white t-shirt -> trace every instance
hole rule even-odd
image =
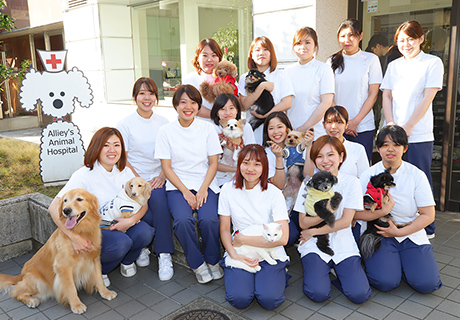
[[[247,123],[246,123],[243,128],[243,141],[244,145],[255,144],[255,140],[254,133],[251,126]],[[219,186],[221,186],[232,179],[235,173],[231,172],[225,172],[217,171],[216,176],[217,182]],[[222,131],[222,127],[219,125],[215,125],[214,123],[214,127],[218,135],[223,132]]]
[[[234,230],[242,230],[249,226],[257,224],[267,224],[272,222],[285,220],[289,221],[289,217],[287,211],[284,198],[281,191],[269,182],[267,190],[262,191],[259,183],[252,189],[248,190],[243,187],[243,189],[236,189],[232,180],[223,186],[219,198],[218,214],[224,216],[230,216]],[[281,261],[285,261],[289,259],[282,245],[276,248],[276,254]]]
[[[213,83],[215,78],[213,75],[209,75],[205,73],[202,70],[201,74],[197,74],[199,73],[195,71],[190,73],[189,73],[183,77],[182,82],[183,85],[189,84],[194,86],[200,93],[201,95],[200,87],[201,83],[205,81],[208,81],[209,83]],[[213,104],[202,97],[202,107],[204,107],[210,110],[212,109]],[[212,122],[212,120],[207,118],[198,117],[199,119],[207,121]]]
[[[390,213],[397,224],[404,224],[413,221],[418,215],[418,207],[434,206],[435,204],[431,188],[425,173],[420,170],[412,164],[403,161],[401,165],[393,176],[396,186],[391,188],[389,191],[394,201],[395,205]],[[360,177],[361,187],[364,195],[371,177],[384,171],[385,169],[381,161],[364,172]],[[399,243],[408,238],[418,245],[430,244],[425,231],[426,230],[422,229],[410,235],[403,237],[394,237]]]
[[[403,125],[409,120],[417,106],[423,98],[423,93],[426,88],[436,88],[442,90],[444,68],[440,58],[436,56],[424,53],[422,50],[414,59],[407,59],[401,57],[391,62],[389,65],[382,83],[381,89],[387,89],[391,90],[392,96],[392,103],[393,119],[396,124]],[[424,115],[415,125],[409,138],[409,143],[434,141],[433,128],[433,118],[432,103]]]
[[[129,166],[120,172],[115,165],[110,173],[97,161],[96,161],[92,170],[86,167],[82,167],[73,173],[69,180],[56,196],[62,198],[67,191],[77,188],[82,188],[96,196],[98,200],[100,208],[113,199],[118,195],[119,191],[123,189],[124,184],[129,180],[135,176]]]
[[[167,119],[154,113],[152,115],[149,119],[145,119],[136,112],[123,119],[117,124],[117,128],[122,134],[126,150],[128,154],[128,161],[137,173],[141,177],[148,181],[160,174],[162,168],[159,160],[154,158],[155,148],[155,144],[159,128],[169,122]]]
[[[344,60],[344,70],[340,73],[339,68],[335,72],[335,93],[334,102],[338,105],[345,107],[349,114],[349,120],[355,118],[361,109],[365,101],[368,97],[369,89],[369,85],[374,84],[380,84],[382,81],[382,72],[381,65],[378,58],[375,54],[359,50],[356,54],[352,55],[343,54]],[[372,109],[363,119],[357,127],[356,132],[362,132],[375,130],[374,117]],[[331,57],[326,61],[331,66]]]
[[[270,68],[264,72],[266,80],[274,83],[274,88],[271,93],[273,97],[275,105],[279,103],[282,99],[288,96],[294,96],[294,91],[291,84],[290,80],[286,76],[282,70],[276,69],[272,72],[270,72]],[[244,73],[240,78],[238,85],[238,90],[239,94],[243,96],[247,96],[247,93],[245,87],[246,78],[248,73]],[[256,143],[262,145],[263,125],[260,125],[254,132]],[[248,121],[253,117],[248,109],[246,113],[246,118]]]
[[[289,78],[295,94],[291,108],[286,112],[294,129],[296,129],[304,124],[311,116],[321,102],[321,95],[330,93],[334,94],[335,90],[334,85],[334,75],[331,68],[326,64],[314,59],[303,65],[298,62],[286,68],[285,73],[286,77]],[[315,134],[315,138],[327,134],[322,124],[322,119],[314,125]]]
[[[337,264],[352,256],[360,256],[358,248],[352,233],[350,225],[343,229],[330,233],[329,236],[330,246],[335,253],[332,257],[319,250],[316,244],[318,239],[314,237],[297,248],[302,257],[309,253],[315,253],[319,255],[324,262],[328,263],[331,259]],[[363,197],[358,191],[360,187],[358,178],[338,172],[338,183],[333,186],[332,190],[341,194],[343,198],[335,214],[337,220],[341,218],[343,213],[344,208],[359,210],[363,210]],[[305,190],[307,179],[305,179],[300,188],[294,208],[297,212],[306,213],[304,205],[305,199],[303,195],[307,193]]]
[[[155,159],[170,159],[172,169],[181,181],[188,189],[198,191],[203,182],[209,167],[208,157],[222,153],[222,149],[219,142],[218,136],[212,124],[208,122],[195,118],[190,127],[182,127],[179,122],[178,119],[161,127],[159,131],[155,149]],[[215,177],[208,188],[216,193],[220,192]],[[166,191],[177,190],[177,188],[167,180]]]

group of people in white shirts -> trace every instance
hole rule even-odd
[[[441,59],[421,51],[425,36],[418,21],[405,21],[397,30],[394,39],[402,57],[390,63],[384,79],[378,57],[359,48],[362,35],[360,23],[354,19],[347,19],[338,27],[337,38],[342,49],[324,63],[315,59],[319,40],[314,29],[307,27],[299,29],[294,36],[292,47],[299,61],[283,70],[279,70],[273,45],[267,37],[256,37],[251,44],[248,56],[248,69],[259,69],[267,78],[253,94],[245,91],[246,74],[241,75],[238,86],[239,97],[224,93],[212,103],[201,98],[199,87],[203,81],[213,80],[212,72],[224,54],[215,40],[202,39],[192,62],[196,71],[183,77],[183,84],[176,88],[172,103],[179,117],[171,123],[153,111],[159,100],[157,85],[149,78],[139,78],[133,86],[133,98],[137,106],[135,113],[120,121],[116,128],[103,127],[95,133],[85,155],[84,166],[75,172],[50,205],[49,212],[58,226],[71,239],[75,253],[87,251],[92,245],[59,223],[57,205],[61,197],[70,189],[83,188],[95,195],[102,206],[116,196],[124,183],[134,176],[141,176],[149,182],[152,190],[149,202],[130,218],[123,219],[102,232],[101,262],[104,283],[110,285],[108,274],[120,264],[120,273],[128,278],[136,274],[137,268],[149,265],[151,248],[158,258],[159,280],[168,281],[175,275],[171,256],[174,252],[173,231],[183,248],[187,262],[201,284],[224,277],[227,302],[238,308],[245,308],[255,299],[268,311],[278,307],[284,300],[284,292],[288,282],[287,267],[290,261],[283,246],[297,242],[303,268],[303,293],[313,301],[320,302],[330,298],[331,284],[328,273],[333,269],[336,275],[332,283],[353,303],[363,303],[371,297],[371,286],[386,292],[397,287],[402,279],[418,292],[428,293],[441,288],[439,272],[425,228],[434,221],[434,203],[430,175],[431,152],[433,145],[433,117],[431,103],[442,84],[443,68]],[[343,200],[335,213],[336,221],[334,227],[309,228],[321,222],[320,218],[306,215],[304,205],[305,183],[317,170],[327,170],[339,179],[333,190],[342,194]],[[288,212],[282,192],[286,183],[287,170],[284,155],[285,140],[289,130],[305,131],[304,180],[292,211]],[[219,120],[242,119],[242,113],[266,120],[254,133],[248,122],[244,127],[243,140],[245,147],[240,151],[236,168],[218,162],[222,149],[218,136],[222,131]],[[370,177],[390,168],[397,187],[390,190],[390,201],[373,213],[363,208],[363,195]],[[381,247],[373,256],[362,261],[356,241],[365,229],[367,222],[390,213],[397,224],[411,223],[400,229],[392,223],[378,232],[382,235]],[[277,264],[273,265],[237,254],[235,248],[242,245],[279,249]],[[369,168],[374,142],[375,129],[372,109],[379,89],[383,91],[383,110],[385,125],[378,134],[374,145],[383,160]],[[276,242],[269,242],[261,236],[248,236],[238,232],[251,225],[265,224],[275,222],[281,224],[282,236]],[[272,93],[276,105],[265,116],[250,109],[264,89]],[[253,267],[259,265],[262,269],[256,273],[226,266],[221,254],[221,240],[228,255]],[[330,256],[318,250],[315,235],[329,234],[334,255]],[[203,241],[201,248],[196,235],[195,218]]]

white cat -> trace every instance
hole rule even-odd
[[[256,225],[248,226],[248,227],[240,231],[243,235],[250,236],[263,236],[268,242],[276,242],[282,237],[282,229],[280,224],[276,223],[268,223],[270,224]],[[275,253],[276,247],[270,248],[264,248],[247,245],[243,245],[235,248],[237,253],[252,259],[259,259],[259,263],[264,260],[271,265],[275,265],[278,258]],[[261,269],[259,265],[255,267],[251,267],[241,261],[233,259],[228,255],[226,256],[225,261],[226,266],[231,267],[240,268],[252,273],[255,273]]]

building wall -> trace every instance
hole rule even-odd
[[[31,28],[48,24],[50,24],[62,21],[63,17],[62,6],[62,0],[27,0],[28,4],[28,10],[30,25]]]

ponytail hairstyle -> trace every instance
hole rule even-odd
[[[340,24],[340,25],[337,32],[337,38],[339,38],[339,36],[342,30],[349,28],[354,36],[360,37],[361,33],[362,33],[362,29],[361,25],[359,21],[355,19],[348,19],[344,21]],[[341,48],[338,52],[334,53],[331,57],[331,67],[332,67],[334,74],[337,69],[341,74],[345,68],[343,55],[343,51]]]

